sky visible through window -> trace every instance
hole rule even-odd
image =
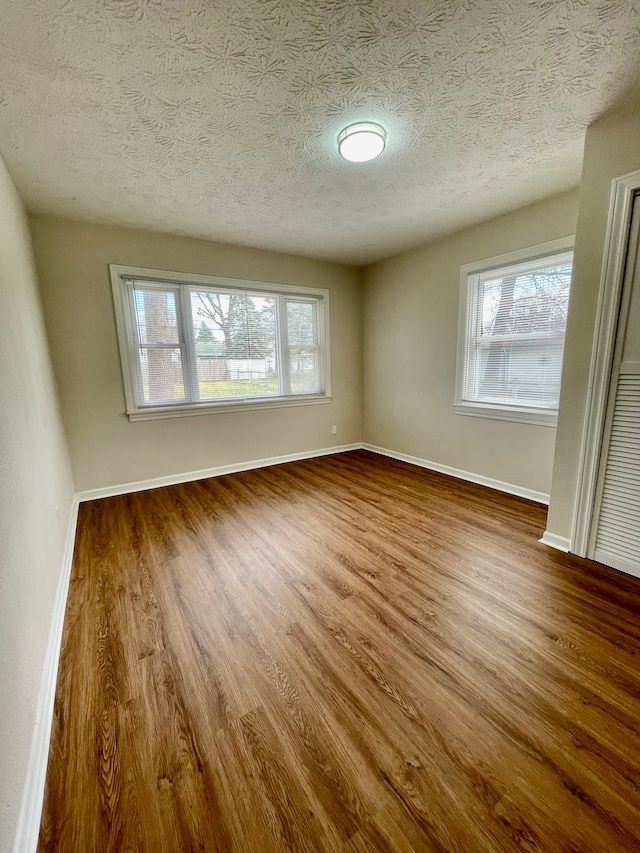
[[[465,347],[460,404],[495,406],[514,411],[525,408],[552,411],[557,409],[560,388],[565,334],[572,268],[572,251],[562,251],[546,257],[533,257],[522,262],[468,274],[467,285],[471,298],[465,326]]]
[[[210,331],[215,341],[224,342],[225,336],[219,324],[213,321],[202,308],[201,300],[199,292],[193,292],[192,297],[192,305],[193,327],[196,334],[201,331],[203,323]],[[145,307],[145,288],[135,288],[134,293],[134,300],[137,326],[139,330],[141,342],[146,342],[147,338]],[[269,314],[273,309],[273,298],[256,295],[250,295],[247,300],[248,306],[261,314]],[[166,313],[168,324],[175,327],[177,323],[175,296],[173,291],[166,291]],[[234,294],[228,293],[218,293],[214,295],[219,303],[223,317],[228,317],[230,308],[230,301]]]
[[[555,331],[563,332],[566,325],[568,297],[571,279],[571,264],[565,264],[522,275],[517,275],[512,283],[513,289],[507,316],[499,317],[499,308],[504,299],[503,287],[507,281],[507,277],[495,277],[484,282],[482,292],[482,334],[488,336],[495,334],[526,334]]]
[[[321,392],[322,372],[317,326],[318,322],[317,301],[269,293],[257,293],[243,290],[229,291],[181,285],[177,288],[134,282],[132,290],[132,301],[138,347],[137,395],[145,404],[191,400],[226,399],[317,393]]]

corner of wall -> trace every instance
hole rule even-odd
[[[46,658],[57,591],[64,583],[60,573],[62,555],[69,552],[72,522],[65,526],[68,516],[73,517],[73,483],[45,329],[27,219],[21,201],[4,162],[0,159],[0,392],[0,433],[3,437],[3,452],[0,458],[0,547],[3,557],[0,567],[0,645],[4,653],[0,665],[0,741],[3,747],[0,787],[0,850],[10,850],[22,808],[21,796],[33,746],[34,726],[38,728],[43,665]]]

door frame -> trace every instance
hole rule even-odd
[[[611,374],[625,273],[634,199],[640,188],[640,169],[612,180],[610,202],[593,343],[583,432],[581,442],[578,478],[571,537],[571,551],[580,556],[589,557],[592,521],[594,513],[599,464],[607,410]]]

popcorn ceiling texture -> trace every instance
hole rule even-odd
[[[640,4],[632,0],[275,0],[0,0],[0,149],[29,209],[362,264],[578,184],[585,127],[608,107],[631,78],[640,49]],[[388,147],[380,160],[356,165],[341,160],[335,150],[336,135],[345,124],[364,119],[379,121],[388,129]]]

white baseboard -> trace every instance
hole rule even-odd
[[[523,487],[437,463],[427,460],[366,443],[361,446],[367,450],[428,469],[467,481],[521,497],[543,504],[549,505],[549,494],[536,491]]]
[[[539,541],[548,546],[569,554],[571,545],[571,540],[566,537],[560,536],[549,531],[545,531],[542,537]]]
[[[131,482],[78,492],[76,496],[80,502],[184,483],[269,466],[355,450],[363,449],[478,484],[544,504],[549,504],[549,494],[543,493],[494,479],[366,443],[352,443],[308,451],[220,466],[145,480]]]
[[[76,496],[80,502],[108,497],[188,482],[290,462],[297,461],[354,450],[363,448],[361,443],[343,445],[255,460],[161,477],[78,492]]]
[[[57,586],[39,694],[26,779],[13,849],[14,853],[36,853],[43,802],[59,660],[66,604],[71,572],[79,502],[75,495],[71,505],[60,574]]]

